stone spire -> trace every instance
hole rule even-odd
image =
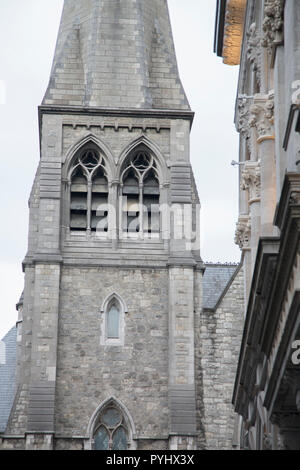
[[[167,0],[65,0],[49,85],[42,105],[75,106],[128,109],[132,108],[149,109],[190,110],[189,105],[179,77],[167,3]]]

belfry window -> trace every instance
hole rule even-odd
[[[114,404],[110,404],[101,412],[96,424],[93,438],[94,446],[94,450],[128,450],[128,429],[122,413]]]
[[[155,159],[146,149],[140,149],[133,154],[126,166],[122,174],[121,180],[122,196],[122,224],[123,232],[130,233],[140,233],[159,234],[160,230],[160,212],[159,208],[160,198],[160,193],[159,182]]]
[[[87,231],[108,232],[108,184],[104,159],[98,150],[91,148],[82,151],[75,161],[71,171],[70,184],[70,229],[73,231]]]

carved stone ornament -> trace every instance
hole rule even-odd
[[[261,73],[262,65],[261,67],[262,60],[261,37],[257,30],[256,23],[252,23],[247,33],[247,57],[251,64],[253,64],[253,68],[256,73],[257,80],[260,86],[261,84]]]
[[[249,99],[242,97],[238,99],[238,114],[237,129],[240,134],[246,138],[249,138],[250,130],[249,124],[250,108],[250,103],[251,103]]]
[[[268,433],[264,432],[263,439],[263,450],[272,450],[272,439],[270,435]]]
[[[257,128],[258,137],[261,138],[268,136],[274,136],[274,92],[272,91],[267,96],[256,94],[253,103],[250,108],[250,113],[249,126]]]
[[[260,198],[261,188],[261,169],[259,160],[255,162],[247,161],[241,176],[241,190],[249,190],[249,201]]]
[[[235,243],[239,246],[241,250],[245,250],[250,249],[250,245],[251,225],[251,220],[249,215],[244,215],[246,216],[240,216],[236,226],[235,239]]]
[[[283,0],[265,0],[264,17],[262,29],[263,29],[263,37],[261,43],[263,47],[267,48],[269,53],[271,52],[275,44],[282,42],[283,18]]]
[[[299,205],[300,203],[300,192],[296,191],[292,191],[290,195],[289,202],[290,205]]]

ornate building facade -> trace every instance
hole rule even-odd
[[[24,293],[17,306],[19,314],[17,328],[3,339],[3,363],[0,367],[0,385],[4,406],[0,411],[0,448],[5,449],[58,449],[87,450],[232,448],[235,444],[232,439],[235,423],[231,397],[243,321],[243,267],[233,265],[204,265],[200,256],[199,241],[199,200],[190,162],[189,139],[193,116],[179,77],[166,0],[123,0],[119,3],[108,0],[65,0],[50,81],[42,104],[39,108],[41,156],[30,198],[30,215],[28,251],[23,262],[25,277]],[[13,344],[17,345],[15,362]]]
[[[236,128],[240,135],[240,151],[238,164],[240,176],[240,188],[239,199],[240,213],[236,233],[236,240],[242,251],[243,264],[245,271],[245,296],[247,300],[245,315],[245,324],[233,397],[234,408],[240,417],[240,448],[261,449],[300,449],[300,390],[299,347],[300,343],[299,284],[300,275],[299,260],[299,190],[299,144],[300,24],[300,3],[296,0],[218,0],[217,5],[217,22],[215,40],[215,51],[223,60],[225,64],[240,66],[235,113]]]

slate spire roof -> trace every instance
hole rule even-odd
[[[190,110],[179,76],[168,9],[167,0],[65,0],[49,85],[42,105],[78,106],[123,109],[139,108],[146,109]]]

